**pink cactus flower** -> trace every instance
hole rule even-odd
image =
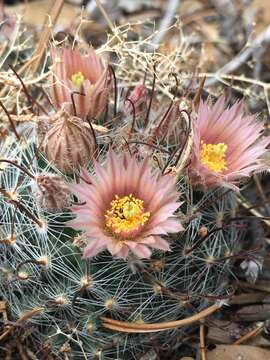
[[[73,206],[72,210],[77,217],[67,224],[77,230],[85,230],[84,236],[87,240],[87,245],[84,251],[84,257],[91,257],[106,249],[113,255],[126,259],[130,251],[140,258],[148,258],[152,255],[150,248],[170,251],[169,243],[160,236],[178,232],[183,229],[181,223],[173,214],[180,205],[178,201],[180,195],[176,190],[173,176],[169,175],[162,176],[159,172],[152,172],[148,158],[138,163],[135,157],[125,154],[118,156],[109,149],[106,165],[102,166],[97,162],[94,162],[96,177],[90,176],[86,169],[81,172],[82,182],[70,185],[71,191],[77,195],[84,204]]]
[[[145,110],[147,101],[147,89],[144,85],[140,84],[137,84],[133,90],[127,98],[124,104],[124,110],[127,115],[133,115],[133,112],[135,110],[135,115],[139,115],[140,113],[141,112]],[[134,110],[133,109],[133,104],[134,106]]]
[[[64,48],[52,48],[51,53],[53,65],[52,69],[53,75],[53,82],[51,90],[51,97],[56,108],[61,109],[64,105],[67,112],[80,118],[84,118],[87,114],[92,118],[96,118],[103,112],[108,100],[108,68],[104,68],[94,49],[90,48],[84,56],[78,49]],[[72,105],[71,96],[74,92],[80,93],[84,95],[76,94],[73,95],[76,114]]]
[[[191,162],[188,169],[191,180],[193,184],[208,187],[223,186],[238,190],[237,184],[241,178],[248,177],[254,172],[259,172],[266,169],[261,160],[262,155],[266,153],[266,147],[270,142],[270,137],[260,138],[263,128],[263,124],[256,121],[255,115],[244,115],[243,110],[243,102],[238,102],[231,107],[226,108],[225,101],[225,97],[221,96],[213,107],[210,98],[205,102],[201,100],[199,105],[198,116],[195,122],[193,152]]]

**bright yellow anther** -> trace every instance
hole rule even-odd
[[[79,72],[73,74],[71,78],[72,81],[74,85],[78,86],[78,87],[82,85],[84,80],[84,74],[83,76],[82,72],[79,71]]]
[[[222,172],[228,169],[226,160],[225,159],[226,152],[228,147],[227,145],[223,143],[213,144],[206,144],[202,141],[201,143],[200,156],[202,163],[208,167],[211,170],[218,173]]]
[[[150,216],[150,212],[144,212],[144,204],[143,200],[137,199],[131,193],[129,196],[125,196],[120,198],[116,195],[114,200],[110,203],[111,207],[107,212],[105,216],[106,221],[106,225],[113,233],[121,235],[122,232],[126,234],[135,230],[144,225]]]

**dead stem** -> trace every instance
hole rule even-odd
[[[23,172],[32,179],[35,180],[35,177],[23,167],[20,165],[10,160],[6,159],[0,159],[0,163],[2,162],[11,164],[12,165],[16,167]]]
[[[217,311],[220,307],[220,305],[215,304],[198,313],[187,318],[179,320],[160,323],[148,324],[140,324],[132,322],[127,322],[111,319],[107,317],[100,317],[103,322],[103,326],[108,329],[115,330],[120,332],[133,333],[143,333],[163,331],[189,325],[201,320]]]
[[[201,360],[206,360],[206,356],[205,339],[205,329],[204,320],[201,320],[200,327],[200,346]]]
[[[153,68],[153,79],[151,91],[150,95],[150,99],[147,111],[147,114],[146,114],[144,127],[147,128],[149,122],[149,118],[152,105],[152,103],[154,95],[156,79],[156,65],[154,65]]]
[[[0,336],[0,341],[3,341],[12,331],[15,327],[22,324],[27,321],[33,317],[41,314],[44,310],[44,308],[38,307],[36,307],[31,310],[25,311],[17,321],[11,326],[1,335]]]
[[[134,131],[136,120],[136,113],[135,106],[132,100],[128,98],[126,98],[125,102],[127,101],[131,104],[132,108],[132,123],[130,131],[128,137],[130,139]]]
[[[8,111],[2,102],[3,101],[0,101],[0,105],[6,114],[8,118],[10,125],[18,141],[20,141],[20,137],[17,131],[14,123]]]
[[[270,227],[270,219],[269,217],[265,217],[257,210],[253,208],[252,209],[252,204],[247,201],[242,195],[238,194],[237,197],[237,202],[243,207],[249,211],[254,217],[262,220],[266,225]]]
[[[30,104],[32,114],[35,114],[33,107],[33,104],[36,104],[39,109],[46,115],[48,115],[48,113],[42,105],[38,103],[38,101],[33,98],[28,91],[24,82],[21,77],[12,65],[9,65],[9,66],[14,73],[16,77],[17,77],[19,81],[22,86],[24,92]]]
[[[8,192],[2,188],[0,188],[0,193],[7,197],[9,202],[14,205],[20,210],[30,219],[36,223],[39,227],[40,228],[42,228],[44,224],[43,223],[43,222],[29,211],[21,202],[16,199]]]
[[[48,41],[50,37],[51,33],[52,30],[55,25],[60,14],[63,6],[64,4],[64,0],[55,0],[51,8],[43,26],[43,30],[40,37],[37,47],[36,54],[36,58],[34,62],[32,70],[32,71],[34,75],[37,71],[39,67],[43,57],[44,53],[46,50]]]
[[[260,334],[263,330],[264,326],[264,323],[260,323],[260,324],[256,326],[256,328],[246,334],[233,343],[233,345],[239,345],[253,337],[255,337]]]
[[[111,74],[113,78],[114,94],[114,105],[113,118],[116,118],[117,114],[117,103],[118,97],[117,80],[116,75],[114,69],[112,65],[109,65],[109,69]]]

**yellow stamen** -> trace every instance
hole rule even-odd
[[[211,170],[218,173],[222,172],[228,169],[226,160],[225,159],[226,152],[228,147],[227,145],[223,143],[213,144],[205,144],[202,140],[201,142],[200,157],[203,164],[205,165]]]
[[[82,72],[79,71],[79,72],[73,74],[71,78],[72,81],[74,85],[78,86],[78,87],[82,85],[84,80],[84,74],[83,76]]]
[[[136,198],[131,194],[129,196],[125,196],[120,198],[115,194],[115,200],[110,202],[111,208],[107,212],[105,216],[106,220],[106,226],[112,231],[116,234],[120,234],[121,232],[128,233],[138,229],[146,223],[150,216],[150,212],[144,212],[144,201]]]

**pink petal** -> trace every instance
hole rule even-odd
[[[100,245],[99,240],[91,240],[91,241],[86,247],[84,250],[83,258],[89,258],[94,256],[98,253],[105,249],[104,245]]]
[[[125,245],[129,246],[131,251],[139,258],[150,258],[151,256],[151,252],[149,248],[147,246],[130,241],[125,243],[127,244]]]

